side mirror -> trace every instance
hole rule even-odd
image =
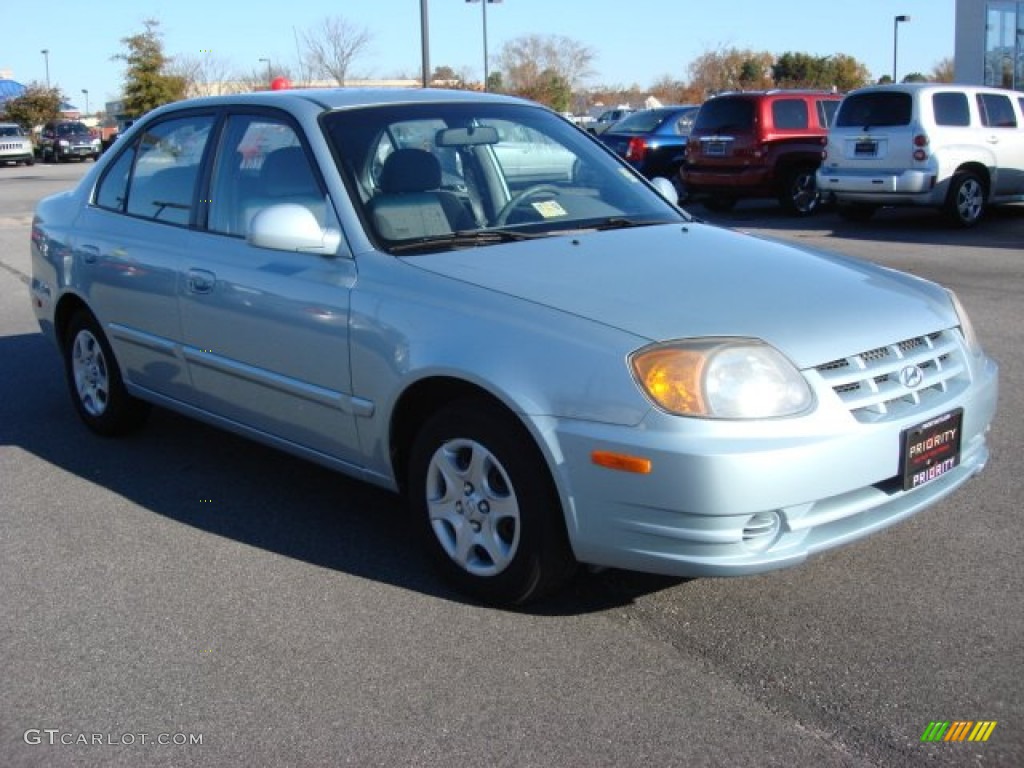
[[[274,250],[315,253],[326,256],[335,256],[341,243],[341,234],[339,230],[321,227],[313,213],[304,206],[292,203],[283,203],[264,208],[254,215],[247,233],[247,242],[255,246]]]
[[[672,204],[677,205],[679,201],[679,194],[672,182],[664,177],[656,177],[651,180],[652,186],[667,200]]]

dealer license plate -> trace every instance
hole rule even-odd
[[[948,413],[906,430],[902,433],[901,454],[901,473],[904,491],[919,487],[940,477],[956,467],[960,461],[961,439],[963,408]]]

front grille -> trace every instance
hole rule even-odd
[[[933,404],[966,386],[968,382],[968,372],[960,335],[957,330],[947,330],[901,341],[816,366],[816,370],[855,417],[860,421],[873,422],[898,418],[912,409]],[[908,386],[901,382],[901,371],[915,365],[922,374],[920,384]]]

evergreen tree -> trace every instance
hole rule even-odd
[[[145,31],[122,39],[128,51],[115,55],[113,59],[124,61],[126,65],[124,85],[124,108],[127,115],[136,118],[161,105],[185,98],[186,82],[184,77],[168,73],[171,60],[163,53],[163,45],[158,31],[159,23],[156,19],[149,19],[144,22]]]

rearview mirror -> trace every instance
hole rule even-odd
[[[451,128],[438,131],[435,137],[435,144],[440,147],[454,147],[498,144],[499,136],[496,128],[492,126],[471,126],[464,128]]]

